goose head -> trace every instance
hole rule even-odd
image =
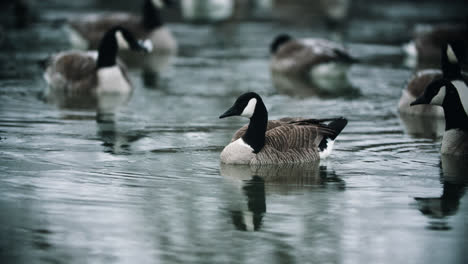
[[[240,116],[245,117],[250,119],[256,113],[265,107],[261,98],[257,93],[252,92],[248,92],[241,95],[237,99],[231,108],[230,108],[223,114],[218,118],[223,118],[233,116]]]
[[[279,49],[282,45],[294,39],[289,35],[287,34],[281,34],[277,36],[276,36],[270,46],[270,50],[271,54],[275,54]]]
[[[121,26],[115,26],[106,32],[101,40],[98,50],[98,60],[97,64],[98,68],[113,66],[116,64],[116,57],[119,50],[128,50],[128,49],[136,51],[149,52],[152,50],[152,45],[149,40],[141,41],[137,41],[133,34],[125,28]]]
[[[425,89],[423,94],[410,104],[411,106],[425,104],[429,104],[433,105],[442,106],[448,103],[446,99],[447,94],[453,95],[453,93],[456,93],[456,89],[453,88],[449,81],[443,79],[439,79],[431,82]]]
[[[131,32],[125,28],[121,26],[117,26],[108,31],[108,32],[111,37],[114,36],[116,41],[117,47],[120,50],[128,50],[128,49],[136,51],[150,52],[152,49],[152,45],[150,40],[137,40]]]
[[[443,46],[441,56],[441,63],[443,74],[443,78],[435,80],[428,84],[423,94],[413,102],[412,101],[411,106],[421,104],[427,104],[436,105],[444,107],[457,102],[467,103],[465,100],[464,96],[466,92],[466,85],[462,80],[461,69],[459,65],[458,57],[453,47],[450,43]]]

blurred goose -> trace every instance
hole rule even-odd
[[[137,39],[150,39],[153,46],[151,54],[140,55],[133,53],[126,53],[124,52],[120,55],[127,65],[133,67],[142,67],[146,75],[156,75],[162,70],[170,64],[171,60],[177,53],[177,43],[171,32],[164,24],[162,18],[161,10],[165,5],[169,5],[173,2],[170,0],[143,0],[142,16],[125,13],[109,13],[85,15],[70,22],[68,28],[71,41],[75,47],[87,49],[93,49],[97,48],[101,37],[105,32],[115,25],[120,25],[128,29]]]
[[[431,82],[426,88],[423,94],[410,105],[429,104],[442,106],[445,116],[446,126],[442,142],[441,153],[452,155],[468,155],[468,79],[462,75],[457,54],[456,54],[453,49],[451,44],[445,46],[442,53],[442,66],[443,78],[437,79]]]
[[[403,114],[414,115],[428,116],[435,117],[443,117],[443,110],[439,107],[431,105],[423,105],[415,106],[411,107],[410,104],[417,98],[422,95],[424,91],[428,84],[437,79],[442,78],[442,71],[435,69],[427,69],[416,72],[413,76],[409,81],[405,88],[402,92],[398,106],[399,112]]]
[[[61,52],[52,56],[48,59],[45,72],[44,77],[49,86],[46,96],[57,93],[66,95],[72,98],[76,95],[85,97],[89,95],[94,96],[101,93],[109,93],[130,94],[133,88],[127,76],[126,71],[122,64],[118,64],[117,57],[118,50],[125,49],[130,49],[138,51],[149,51],[149,47],[137,41],[129,31],[122,27],[118,26],[107,31],[102,38],[98,51],[67,51]]]
[[[231,143],[224,148],[221,154],[221,162],[228,164],[273,164],[302,163],[315,161],[321,158],[326,158],[331,152],[333,145],[335,139],[342,130],[347,125],[347,120],[343,118],[325,119],[319,119],[285,118],[278,120],[268,121],[268,115],[267,110],[260,96],[253,92],[249,92],[240,96],[236,101],[233,106],[219,117],[222,118],[233,116],[242,116],[250,119],[249,125],[243,127],[236,132],[233,137]]]
[[[181,0],[182,15],[186,20],[191,21],[198,21],[215,22],[224,20],[229,18],[233,14],[234,6],[234,0]]]
[[[420,25],[415,28],[413,40],[403,46],[403,49],[407,56],[406,61],[410,66],[417,66],[420,68],[434,67],[439,65],[441,56],[441,48],[450,41],[452,43],[452,47],[457,53],[461,65],[466,71],[468,64],[468,22],[464,24],[455,24],[425,25]]]
[[[402,92],[402,95],[399,102],[398,109],[400,113],[411,115],[416,115],[434,117],[439,117],[444,118],[443,109],[437,106],[431,105],[426,105],[410,106],[411,103],[424,93],[425,88],[434,80],[442,78],[442,71],[437,69],[425,69],[415,73],[408,83],[406,87]],[[462,72],[463,78],[468,78],[468,73]]]
[[[312,38],[306,39],[295,39],[285,33],[277,36],[271,44],[270,49],[272,56],[270,62],[270,69],[273,76],[277,74],[294,78],[306,78],[312,85],[312,90],[314,87],[316,93],[331,93],[352,88],[347,77],[347,72],[351,64],[357,61],[348,54],[348,52],[342,46],[334,42],[323,39],[316,39]]]

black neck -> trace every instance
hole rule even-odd
[[[450,92],[449,93],[449,89],[456,89],[455,87],[446,85],[447,94],[444,100],[443,106],[446,123],[446,131],[453,129],[461,129],[468,132],[468,118],[467,114],[464,109],[458,93],[454,91]]]
[[[143,12],[142,24],[146,30],[150,30],[161,27],[163,24],[162,18],[161,17],[161,13],[159,8],[155,7],[151,0],[145,0],[144,3],[142,12]]]
[[[262,101],[257,99],[258,100],[255,109],[253,116],[250,118],[250,122],[247,130],[242,139],[249,145],[254,149],[254,153],[258,153],[265,145],[265,134],[267,126],[268,120],[268,114],[265,106]]]
[[[461,68],[459,64],[450,62],[450,61],[447,54],[447,49],[442,50],[441,62],[441,66],[443,73],[444,78],[449,79],[453,79],[461,77]]]
[[[115,36],[115,32],[116,31],[112,30],[108,32],[107,32],[102,39],[99,45],[98,52],[97,64],[97,68],[109,67],[117,65],[116,64],[116,58],[118,50],[118,46],[117,41]]]

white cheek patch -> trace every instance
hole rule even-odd
[[[152,40],[147,39],[143,41],[139,41],[139,44],[145,48],[147,52],[151,52],[153,49],[153,45],[151,41]]]
[[[117,30],[116,35],[117,42],[119,49],[129,49],[129,45],[128,43],[123,36],[122,32]]]
[[[451,46],[452,45],[448,45],[446,51],[449,62],[454,63],[458,63],[458,60]]]
[[[241,116],[249,118],[251,118],[254,112],[257,101],[257,99],[253,98],[251,99],[250,99],[247,105],[244,109],[242,113],[241,112]]]
[[[153,3],[155,7],[159,8],[163,8],[164,6],[164,4],[162,0],[152,0]]]
[[[465,112],[468,116],[468,88],[464,81],[456,80],[457,81],[453,81],[452,83],[457,90],[458,93]]]
[[[434,96],[430,102],[430,104],[435,105],[443,106],[442,105],[442,104],[444,100],[446,93],[446,87],[444,86],[440,88],[439,91],[436,96]]]

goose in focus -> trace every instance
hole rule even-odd
[[[171,32],[164,24],[161,11],[164,6],[170,6],[173,0],[144,0],[142,10],[142,16],[122,12],[93,14],[82,16],[69,22],[68,30],[71,42],[75,48],[86,49],[96,49],[103,34],[115,25],[120,25],[128,29],[137,39],[150,39],[153,46],[152,50],[149,54],[141,55],[125,52],[118,54],[128,66],[142,68],[146,83],[150,84],[154,84],[160,72],[170,65],[172,59],[177,53],[177,43]]]
[[[425,89],[424,93],[410,105],[429,104],[441,106],[443,107],[446,125],[442,142],[441,153],[451,155],[468,155],[468,79],[462,75],[458,57],[451,44],[447,44],[441,53],[442,57],[442,67],[443,77],[432,81]]]
[[[230,143],[223,150],[221,154],[221,162],[227,164],[247,164],[251,165],[262,164],[278,164],[301,163],[310,162],[325,158],[330,154],[335,140],[347,123],[347,120],[343,118],[321,119],[285,118],[269,121],[267,110],[260,96],[253,92],[249,92],[240,96],[236,101],[233,106],[219,117],[222,118],[233,116],[242,116],[250,119],[249,124],[239,129],[234,135]]]
[[[118,62],[117,57],[118,50],[129,49],[136,51],[151,51],[147,41],[143,42],[138,42],[130,32],[123,27],[117,26],[107,31],[103,36],[97,51],[64,51],[51,56],[46,61],[44,77],[48,85],[48,90],[44,93],[47,100],[54,100],[54,98],[65,98],[65,101],[73,101],[79,98],[89,101],[94,101],[99,94],[121,94],[130,96],[133,89],[123,64]]]
[[[274,82],[277,75],[288,78],[300,79],[309,84],[310,94],[333,94],[345,91],[349,91],[352,87],[347,77],[347,73],[352,63],[357,60],[350,56],[343,46],[329,40],[313,38],[301,39],[295,39],[289,35],[285,34],[279,34],[273,41],[270,46],[271,57],[270,64],[270,69]],[[275,85],[280,91],[286,89],[281,86],[280,82],[276,82]],[[293,94],[295,91],[285,91]]]
[[[419,25],[415,27],[413,40],[403,46],[403,50],[406,55],[406,64],[413,67],[426,68],[439,67],[441,55],[441,48],[450,41],[452,43],[452,47],[458,55],[459,63],[465,71],[468,70],[468,21],[462,24],[450,24],[428,25]]]

